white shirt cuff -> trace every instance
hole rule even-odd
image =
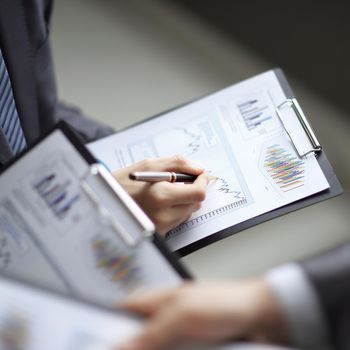
[[[281,306],[283,312],[286,318],[289,330],[292,346],[309,349],[329,349],[329,343],[328,330],[320,303],[314,288],[300,266],[295,263],[291,263],[272,269],[267,273],[266,278]]]

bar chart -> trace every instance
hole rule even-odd
[[[73,206],[78,202],[80,198],[80,194],[74,187],[71,180],[65,178],[54,172],[48,174],[43,176],[33,183],[33,188],[39,195],[50,209],[57,219],[62,220],[66,217]]]
[[[141,268],[139,265],[134,251],[130,251],[120,246],[116,240],[109,237],[97,236],[91,240],[91,246],[95,260],[96,267],[106,276],[108,280],[114,284],[120,284],[120,287],[129,291],[137,289],[142,283]]]
[[[238,104],[237,106],[242,117],[244,121],[246,127],[248,131],[252,131],[266,122],[272,119],[272,115],[269,112],[268,107],[260,96],[256,96]]]
[[[268,147],[265,152],[264,167],[267,173],[279,188],[284,192],[292,191],[300,187],[304,186],[305,175],[304,162],[295,155],[289,150],[279,144],[275,144]]]

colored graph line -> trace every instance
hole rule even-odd
[[[281,190],[285,192],[293,190],[300,187],[304,185],[304,162],[293,155],[279,145],[273,145],[269,147],[268,146],[264,162],[264,167],[267,172],[275,182],[279,186]]]
[[[92,247],[94,254],[96,263],[96,267],[104,271],[111,282],[120,283],[129,290],[133,289],[141,284],[141,280],[140,269],[134,256],[127,254],[110,239],[106,238],[97,238],[92,240]]]

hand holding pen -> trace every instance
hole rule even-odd
[[[154,182],[165,181],[173,183],[175,182],[188,183],[193,183],[198,177],[198,175],[194,175],[185,173],[167,172],[145,171],[147,172],[133,172],[129,174],[129,179],[137,181]],[[216,180],[218,177],[207,175],[210,180]]]
[[[191,216],[193,212],[198,210],[205,197],[209,178],[204,172],[204,170],[192,164],[184,158],[180,156],[171,157],[148,159],[119,170],[113,173],[114,176],[145,212],[155,224],[159,233],[165,233],[185,221]],[[171,173],[186,175],[185,178],[177,176],[177,181],[186,182],[186,186],[176,186],[163,178],[157,177],[157,181],[135,181],[130,179],[130,174],[150,171],[154,172]],[[172,175],[166,179],[171,180],[174,175]]]

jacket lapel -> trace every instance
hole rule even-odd
[[[7,139],[3,132],[1,128],[0,129],[0,167],[5,164],[9,160],[13,157],[13,153],[7,141]]]
[[[37,99],[35,82],[33,50],[31,49],[25,20],[23,4],[24,0],[0,0],[0,44],[6,61],[6,65],[10,76],[18,113],[21,121],[22,128],[28,144],[38,137],[40,132]],[[1,149],[4,146],[0,144]]]

